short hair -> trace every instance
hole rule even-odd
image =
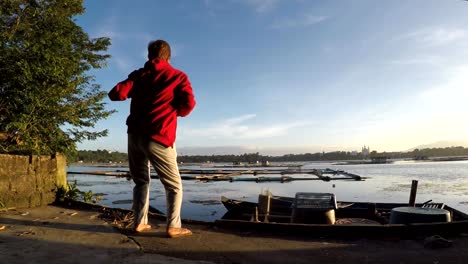
[[[148,56],[150,59],[159,58],[166,61],[169,61],[171,57],[171,50],[170,46],[166,41],[162,40],[155,40],[148,43]]]

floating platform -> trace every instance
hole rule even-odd
[[[340,170],[324,169],[309,169],[305,170],[299,169],[289,169],[285,170],[279,169],[266,169],[264,168],[260,170],[238,170],[232,169],[228,170],[202,169],[189,170],[185,169],[179,171],[183,180],[196,180],[204,182],[211,181],[228,181],[232,182],[237,181],[268,182],[281,182],[302,181],[317,180],[326,181],[343,180],[362,181],[368,178]],[[131,176],[129,171],[116,170],[114,171],[96,171],[76,172],[70,171],[66,173],[70,175],[76,174],[122,177],[130,179]],[[156,179],[160,177],[154,172],[152,172],[151,178]]]

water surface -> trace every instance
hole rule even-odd
[[[219,198],[223,195],[232,198],[257,202],[259,193],[268,190],[277,195],[293,197],[296,192],[333,192],[338,200],[345,201],[394,202],[408,202],[411,184],[412,180],[419,180],[416,202],[424,202],[431,199],[435,202],[443,202],[462,211],[468,213],[468,161],[451,161],[449,162],[399,162],[388,164],[336,165],[332,163],[305,163],[302,169],[327,169],[342,170],[369,178],[364,181],[345,181],[341,180],[328,182],[318,181],[294,181],[286,183],[276,182],[228,182],[224,181],[202,182],[191,180],[183,180],[184,196],[182,211],[182,217],[199,220],[211,221],[221,218],[226,211]],[[76,181],[79,190],[102,194],[103,199],[98,203],[109,206],[123,208],[131,208],[133,181],[117,177],[74,174],[68,174],[68,181]],[[162,211],[166,210],[164,189],[159,180],[152,180],[150,191],[151,205]],[[104,170],[108,171],[123,170],[129,170],[125,167],[103,167],[69,166],[68,172]],[[204,166],[181,166],[180,169],[208,169]],[[293,175],[297,177],[315,177],[308,175]],[[277,175],[261,175],[265,176],[279,176]]]

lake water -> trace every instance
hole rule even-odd
[[[416,202],[424,202],[431,199],[435,202],[443,202],[468,214],[468,161],[434,162],[419,162],[402,161],[389,164],[335,165],[331,163],[304,163],[303,169],[328,169],[341,170],[369,178],[364,181],[346,181],[340,180],[327,182],[319,181],[294,181],[285,183],[277,182],[228,182],[224,181],[202,182],[191,180],[183,180],[184,196],[182,211],[182,218],[211,221],[221,218],[226,211],[219,198],[223,195],[230,198],[257,201],[259,193],[268,190],[277,195],[294,197],[296,192],[330,192],[336,195],[337,200],[344,201],[397,202],[408,203],[410,190],[412,180],[419,180]],[[131,208],[133,182],[123,178],[68,173],[68,181],[77,181],[77,187],[83,191],[90,191],[102,194],[103,199],[98,203],[109,207]],[[164,188],[158,179],[151,181],[150,196],[150,204],[160,210],[166,212]],[[103,167],[69,166],[67,172],[103,171],[128,170],[128,167]],[[180,166],[180,169],[197,169],[201,166]],[[314,177],[305,175],[293,175],[297,177]]]

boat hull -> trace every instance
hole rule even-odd
[[[352,238],[409,238],[427,237],[433,235],[454,235],[468,232],[468,220],[459,221],[447,223],[423,223],[406,225],[404,224],[387,224],[383,225],[379,224],[347,225],[307,224],[283,223],[274,223],[254,222],[239,220],[227,220],[224,219],[215,221],[216,227],[245,232],[253,233],[274,234],[315,237]]]
[[[294,235],[301,235],[319,237],[335,237],[339,238],[348,237],[377,237],[392,237],[407,238],[424,237],[432,235],[453,234],[468,233],[468,215],[460,211],[445,205],[443,206],[445,210],[450,211],[452,222],[419,223],[401,224],[388,224],[392,209],[398,207],[407,206],[407,204],[399,203],[379,203],[357,202],[337,202],[338,206],[336,213],[337,220],[336,224],[311,224],[291,223],[291,217],[287,215],[287,211],[284,203],[280,209],[271,206],[271,214],[266,218],[268,222],[264,222],[264,216],[260,215],[257,222],[252,215],[257,203],[228,199],[225,196],[222,201],[228,211],[222,219],[216,221],[216,226],[229,229],[237,230],[243,232],[253,232],[271,234]],[[292,205],[292,198],[288,198]],[[288,199],[281,199],[281,201],[288,201]],[[421,206],[424,204],[416,204],[416,206]],[[438,206],[443,204],[434,204]],[[275,199],[272,199],[272,204]]]

